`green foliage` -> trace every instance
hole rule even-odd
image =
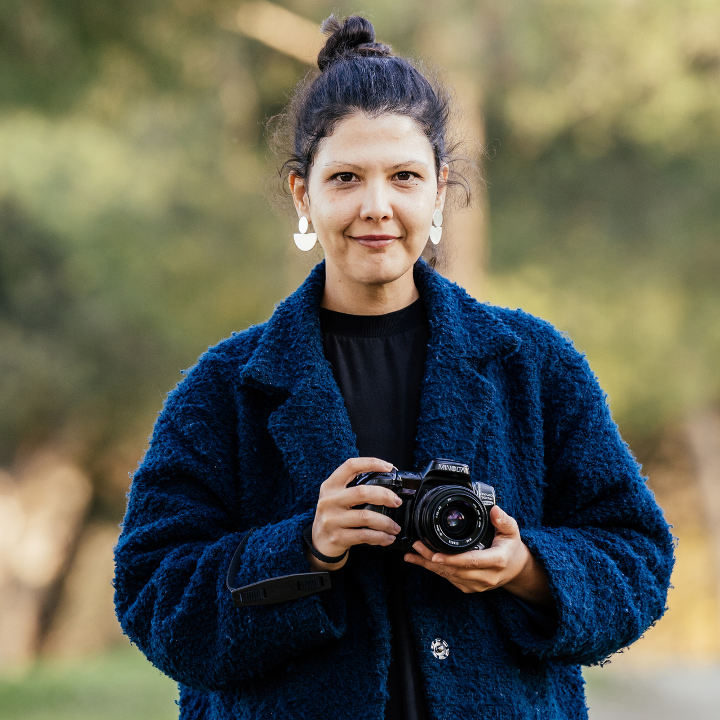
[[[514,138],[532,153],[568,133],[576,139],[578,151],[599,155],[618,143],[682,154],[720,143],[720,82],[720,7],[712,0],[610,0],[601,4],[592,0],[541,0],[531,3],[515,0],[501,4],[483,3],[477,13],[479,27],[483,28],[488,99],[495,113],[504,117]]]
[[[720,348],[720,175],[720,10],[716,3],[693,0],[633,3],[547,0],[536,3],[507,3],[479,15],[495,32],[485,45],[486,117],[491,159],[488,165],[491,232],[491,277],[489,288],[492,299],[539,313],[566,330],[587,354],[609,394],[616,418],[636,436],[647,435],[720,398],[720,373],[716,359]]]
[[[491,291],[494,300],[540,314],[564,329],[585,350],[609,395],[614,412],[636,434],[647,434],[720,396],[720,370],[716,359],[720,350],[720,246],[718,242],[720,179],[715,171],[720,153],[659,159],[630,146],[619,147],[597,158],[580,157],[560,141],[531,163],[501,156],[492,164],[490,197],[493,237],[504,240],[493,244]]]
[[[267,200],[267,177],[273,173],[263,135],[264,120],[281,109],[304,66],[228,29],[221,21],[238,6],[229,0],[8,0],[0,6],[0,347],[0,465],[44,442],[70,446],[102,487],[122,447],[130,446],[135,459],[165,393],[207,345],[266,316],[316,258],[298,259],[289,245],[290,223],[272,213]],[[720,349],[720,179],[720,10],[712,0],[552,0],[492,2],[382,3],[371,0],[363,8],[377,24],[378,35],[404,53],[427,54],[437,47],[450,65],[477,79],[487,129],[491,259],[487,298],[541,314],[568,331],[589,357],[609,392],[616,416],[637,434],[647,433],[720,396],[720,373],[715,359]],[[286,6],[319,22],[338,4],[314,0]],[[342,1],[340,12],[358,9]]]
[[[8,464],[16,453],[50,441],[72,447],[99,482],[110,458],[124,442],[139,445],[166,392],[203,349],[227,335],[267,316],[286,288],[281,248],[289,230],[267,206],[264,184],[269,171],[261,139],[264,107],[278,103],[297,75],[296,63],[271,60],[252,74],[243,39],[218,29],[214,16],[181,3],[30,3],[2,9],[3,48],[15,47],[0,63],[0,76],[20,78],[15,85],[4,83],[0,119],[0,327],[1,357],[0,462]],[[50,42],[61,25],[67,59],[58,65],[49,49],[35,46]],[[256,78],[263,86],[263,108],[257,104]],[[25,21],[33,23],[30,43]]]

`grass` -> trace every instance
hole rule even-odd
[[[178,716],[177,700],[177,687],[174,682],[155,669],[134,647],[120,647],[96,657],[73,661],[41,661],[21,677],[0,676],[0,717],[4,720],[176,720]]]
[[[42,661],[20,677],[0,674],[0,720],[178,720],[176,684],[152,666],[137,649],[125,645],[97,656],[74,661]],[[650,717],[656,720],[675,720],[681,717],[692,717],[696,720],[716,720],[720,699],[720,666],[681,667],[641,673],[618,663],[617,667],[585,669],[591,720],[639,720]]]

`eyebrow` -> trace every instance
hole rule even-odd
[[[341,161],[332,161],[324,164],[324,168],[341,167],[357,170],[363,170],[363,168],[354,164]],[[402,167],[410,165],[421,165],[427,167],[429,166],[425,161],[412,159],[394,165],[389,168],[391,170],[395,170]]]
[[[394,170],[404,166],[411,165],[421,165],[426,167],[430,167],[427,163],[421,160],[412,159],[396,164],[389,169]]]
[[[341,161],[333,161],[324,164],[323,167],[326,168],[337,167],[341,167],[358,170],[364,169],[359,166]]]

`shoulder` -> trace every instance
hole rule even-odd
[[[169,394],[171,399],[188,394],[207,393],[215,392],[222,393],[233,384],[239,373],[251,357],[263,335],[267,323],[262,323],[233,334],[207,349],[190,368],[182,371],[184,377]]]
[[[555,408],[572,408],[574,414],[592,408],[593,413],[599,413],[605,418],[604,422],[610,422],[608,398],[591,366],[585,353],[579,350],[568,335],[549,322],[519,309],[494,308],[505,324],[522,338],[520,350],[525,364],[537,381],[545,410],[551,414]]]
[[[232,333],[229,337],[222,340],[215,345],[208,348],[198,360],[198,364],[206,362],[234,363],[240,366],[244,365],[255,351],[266,329],[268,321],[257,325],[253,325],[242,331]]]
[[[579,351],[567,333],[561,330],[548,321],[518,308],[511,308],[493,304],[475,299],[463,288],[444,278],[442,280],[454,301],[454,320],[472,332],[479,333],[486,332],[490,323],[496,327],[516,336],[523,353],[541,356],[549,353],[550,355],[565,354],[581,358],[585,355]]]
[[[578,350],[569,335],[555,326],[551,322],[527,312],[519,308],[514,309],[483,303],[484,309],[519,337],[524,352],[542,357],[565,356],[569,357],[584,358],[584,353]]]
[[[549,322],[524,311],[495,305],[475,299],[463,288],[420,261],[415,268],[415,278],[424,298],[431,320],[436,320],[438,324],[453,328],[469,340],[483,342],[504,336],[515,340],[517,348],[522,348],[522,352],[544,353],[554,348],[577,352],[568,336],[556,328]]]
[[[475,327],[477,342],[483,342],[482,332],[487,325],[486,318],[490,318],[509,334],[518,339],[515,351],[508,356],[514,357],[536,373],[540,382],[554,384],[561,382],[568,382],[599,387],[597,377],[591,369],[585,353],[578,349],[568,334],[555,326],[550,322],[518,308],[514,309],[478,301],[459,288],[462,296],[459,305],[465,309],[462,315],[470,325]],[[476,318],[482,318],[483,322],[478,322]]]
[[[257,325],[253,325],[242,331],[233,333],[228,337],[211,347],[200,357],[198,362],[205,360],[210,361],[224,361],[235,362],[241,365],[246,363],[255,350],[266,329],[267,321]]]

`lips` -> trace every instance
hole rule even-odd
[[[380,248],[388,246],[398,238],[392,235],[376,234],[368,234],[370,235],[354,236],[353,239],[363,246],[375,248]]]

